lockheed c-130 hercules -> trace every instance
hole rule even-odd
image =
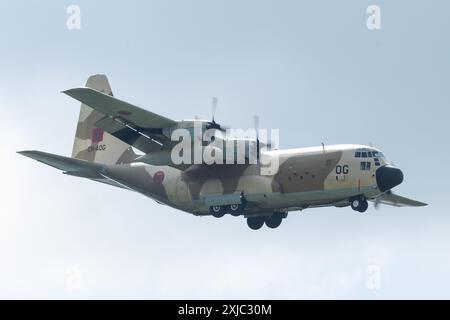
[[[73,149],[72,158],[36,151],[22,151],[18,153],[61,170],[68,175],[85,178],[138,192],[163,204],[199,216],[211,215],[218,218],[228,214],[246,218],[249,228],[256,230],[265,225],[270,228],[277,228],[289,212],[324,206],[349,207],[358,212],[365,212],[368,207],[368,201],[395,206],[424,206],[424,203],[396,195],[391,190],[403,181],[403,172],[388,162],[381,151],[370,146],[356,145],[337,145],[283,150],[263,149],[258,136],[254,139],[246,139],[244,154],[247,160],[251,150],[256,150],[256,162],[209,163],[176,163],[171,156],[178,143],[171,138],[176,128],[190,131],[198,123],[202,130],[225,131],[223,127],[214,121],[198,120],[175,121],[113,97],[107,78],[103,75],[94,75],[89,78],[85,87],[67,90],[63,92],[82,103]],[[276,160],[277,168],[271,171],[261,162],[264,157],[266,163]],[[197,148],[204,149],[213,140],[214,136],[207,142],[202,142]],[[222,158],[227,155],[218,153]],[[225,137],[219,139],[234,139]]]

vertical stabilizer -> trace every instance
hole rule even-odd
[[[72,158],[103,164],[117,164],[130,162],[137,157],[130,145],[127,144],[100,129],[95,126],[96,122],[105,116],[82,103],[79,117],[74,144],[72,154]],[[87,79],[86,87],[93,89],[113,96],[112,91],[107,78],[105,75],[93,75]]]

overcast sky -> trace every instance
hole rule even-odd
[[[254,0],[74,1],[0,1],[0,89],[1,133],[0,298],[415,298],[450,298],[450,219],[448,213],[448,142],[450,51],[449,1],[276,1]],[[68,156],[71,152],[80,104],[59,92],[66,89],[84,85],[89,74],[107,73],[115,96],[171,118],[210,117],[211,96],[220,98],[216,121],[236,127],[252,127],[253,115],[260,114],[262,128],[279,128],[282,148],[342,143],[374,144],[405,173],[405,179],[395,192],[431,204],[425,208],[370,208],[365,216],[348,209],[324,208],[292,213],[277,230],[250,231],[243,218],[199,218],[159,204],[138,194],[71,177],[14,153],[19,150],[35,149]],[[373,3],[381,7],[381,30],[371,31],[366,27],[367,7]],[[68,30],[66,7],[75,3],[81,10],[81,30]]]

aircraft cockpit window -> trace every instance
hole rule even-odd
[[[384,158],[384,156],[382,152],[378,151],[372,151],[373,157],[382,158]]]
[[[384,156],[382,152],[376,150],[368,149],[360,148],[362,149],[356,149],[355,152],[355,158],[384,158]]]

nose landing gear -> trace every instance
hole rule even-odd
[[[368,203],[365,197],[363,196],[359,196],[350,199],[351,208],[356,211],[363,213],[368,209]]]

